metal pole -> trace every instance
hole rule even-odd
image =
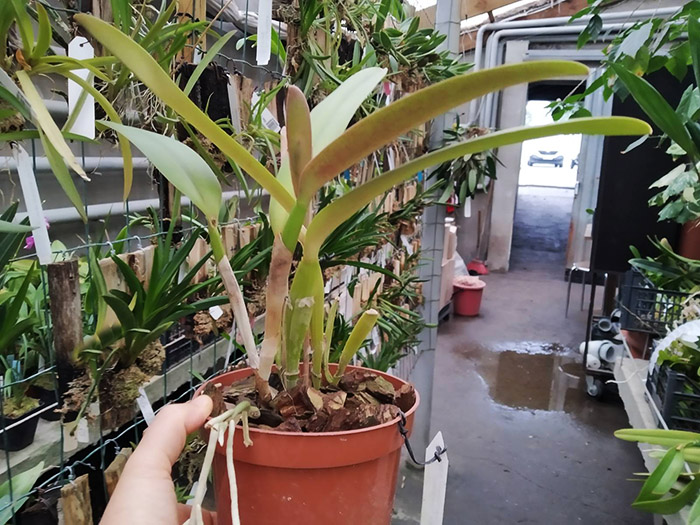
[[[424,298],[423,315],[427,323],[433,324],[435,327],[425,329],[421,335],[421,341],[419,347],[419,356],[410,378],[412,382],[421,395],[421,404],[416,413],[412,438],[415,450],[423,450],[429,445],[431,432],[430,426],[435,356],[437,345],[437,329],[439,310],[441,267],[443,251],[445,207],[441,206],[432,206],[425,209],[422,220],[423,224],[421,245],[424,264],[420,267],[420,276],[424,281],[423,292]],[[460,21],[460,0],[437,0],[435,29],[448,36],[442,46],[457,56],[459,49]],[[433,120],[431,125],[430,142],[431,148],[439,147],[443,139],[443,130],[451,126],[455,118],[456,112],[449,112]]]

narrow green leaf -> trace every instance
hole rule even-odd
[[[29,109],[12,93],[7,89],[0,84],[0,98],[9,104],[14,108],[27,120],[31,120],[31,115]]]
[[[0,233],[27,233],[32,231],[32,226],[25,225],[9,222],[0,219]]]
[[[655,429],[621,429],[614,432],[615,437],[626,441],[641,442],[668,447],[677,446],[677,445],[700,440],[700,434],[686,431]]]
[[[464,155],[493,149],[526,140],[562,134],[615,135],[636,135],[647,134],[651,132],[650,126],[641,120],[625,117],[593,117],[577,119],[539,126],[524,126],[476,137],[422,156],[380,176],[354,189],[321,210],[310,223],[305,240],[305,253],[317,253],[325,238],[339,225],[375,198],[399,183],[413,176],[420,171]]]
[[[115,313],[123,329],[127,331],[133,330],[137,326],[135,317],[128,304],[125,303],[116,297],[106,293],[102,298],[105,302]]]
[[[113,123],[121,124],[122,122],[117,112],[107,98],[90,83],[81,77],[71,72],[67,72],[63,76],[74,81],[88,93],[94,97],[96,101]],[[123,193],[123,199],[125,202],[130,193],[133,182],[133,161],[131,148],[128,140],[121,134],[117,132],[123,163],[123,172],[124,176]]]
[[[32,468],[16,474],[9,480],[0,485],[0,517],[0,525],[4,525],[10,521],[15,513],[22,507],[29,497],[28,495],[44,469],[44,463],[43,461]],[[12,495],[10,491],[10,482],[12,485]]]
[[[666,454],[670,456],[668,462],[661,471],[661,475],[652,486],[649,487],[652,493],[658,495],[663,496],[673,487],[682,471],[685,461],[681,452],[674,448],[671,448]],[[662,467],[660,463],[658,467]]]
[[[186,96],[175,84],[167,73],[155,61],[147,51],[109,24],[95,17],[84,14],[76,14],[73,19],[82,26],[97,40],[121,61],[157,96],[211,141],[236,163],[288,210],[294,206],[294,198],[275,178],[271,173],[242,146],[215,123]]]
[[[700,525],[700,498],[697,498],[690,509],[687,521],[687,525]]]
[[[37,2],[36,7],[38,18],[38,22],[39,28],[37,41],[33,51],[32,58],[36,60],[42,58],[48,52],[52,37],[52,30],[50,21],[46,10],[41,3]]]
[[[636,76],[618,64],[612,64],[611,67],[642,109],[656,125],[690,155],[697,158],[699,153],[688,131],[682,121],[660,93],[644,79]]]
[[[193,72],[183,90],[185,94],[189,95],[206,68],[216,57],[224,46],[237,31],[237,29],[226,34],[214,43],[201,60]]]
[[[402,134],[454,107],[480,96],[517,84],[566,76],[579,76],[588,74],[588,68],[579,63],[564,61],[536,61],[507,65],[454,77],[432,85],[378,110],[351,127],[314,157],[305,169],[303,174],[304,186],[299,198],[307,201],[321,187],[346,169]]]
[[[100,121],[100,123],[120,133],[129,139],[181,193],[189,198],[195,206],[201,210],[208,219],[217,219],[222,200],[222,192],[218,179],[206,162],[192,149],[171,137],[167,137],[150,131],[105,121]]]
[[[26,58],[30,58],[32,56],[34,41],[34,33],[31,20],[26,8],[27,4],[26,0],[10,0],[15,10],[15,18],[22,42],[23,50]]]
[[[65,164],[64,159],[58,152],[53,143],[49,140],[40,128],[39,136],[48,161],[54,176],[66,195],[78,212],[83,222],[87,223],[88,219],[82,199],[78,190]]]
[[[16,75],[24,94],[28,101],[35,117],[37,126],[41,128],[46,137],[51,143],[56,152],[60,155],[77,174],[87,181],[90,180],[85,173],[65,141],[60,130],[49,113],[33,83],[25,71],[17,71]]]

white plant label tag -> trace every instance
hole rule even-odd
[[[229,104],[231,115],[231,121],[233,126],[237,133],[240,133],[241,129],[240,112],[239,92],[234,82],[234,78],[232,75],[228,75],[228,83],[227,88]]]
[[[269,109],[265,108],[262,113],[261,119],[264,126],[270,130],[276,132],[281,132],[281,126],[272,113]],[[251,106],[254,107],[258,102],[260,98],[260,95],[257,91],[252,94],[251,101]]]
[[[68,101],[69,115],[73,114],[75,109],[78,108],[78,113],[69,131],[73,133],[87,137],[91,139],[95,139],[95,102],[92,96],[84,92],[83,88],[72,80],[68,80]],[[94,49],[86,38],[81,36],[77,36],[68,44],[68,56],[80,60],[89,59],[94,58]],[[80,69],[73,71],[75,75],[92,84],[94,84],[88,69]]]
[[[470,218],[472,213],[472,198],[468,196],[462,204],[463,210],[463,216],[466,218]]]
[[[51,247],[44,215],[41,199],[32,165],[32,161],[24,148],[16,143],[12,143],[12,150],[13,156],[16,163],[21,187],[30,224],[33,229],[32,234],[34,241],[34,245],[37,256],[41,265],[46,265],[52,262]]]
[[[155,416],[153,409],[145,391],[143,387],[140,387],[138,391],[140,395],[136,400],[138,406],[145,420],[147,425],[150,425]]]
[[[258,20],[256,50],[256,61],[258,65],[268,65],[271,54],[272,26],[272,0],[260,0],[258,4]]]
[[[441,457],[441,461],[436,461],[425,466],[421,512],[421,525],[442,525],[448,472],[448,459],[446,451]],[[438,432],[435,437],[426,449],[425,458],[425,462],[433,458],[437,447],[445,448],[442,432]]]
[[[216,305],[209,308],[209,313],[212,318],[216,321],[217,320],[222,316],[224,312],[222,308],[220,306]]]
[[[75,435],[78,443],[89,443],[89,430],[87,418],[83,417],[79,422],[76,431]]]
[[[63,448],[64,452],[70,452],[76,450],[78,447],[78,440],[76,435],[71,435],[69,431],[64,428],[63,436]],[[76,432],[77,434],[77,429]]]

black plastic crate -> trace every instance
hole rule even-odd
[[[673,291],[668,291],[656,288],[639,271],[631,270],[625,274],[621,288],[619,302],[621,313],[621,328],[626,330],[644,332],[659,335],[665,335],[680,318],[683,310],[683,304],[688,297],[688,293]]]
[[[647,380],[647,384],[652,400],[670,429],[694,431],[700,431],[700,384],[696,381],[692,380],[682,373],[673,370],[665,364],[655,367]]]

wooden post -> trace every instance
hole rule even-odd
[[[62,396],[68,388],[68,383],[76,377],[76,369],[73,357],[73,352],[83,341],[83,328],[79,272],[79,265],[77,259],[67,261],[52,263],[47,266],[49,290],[50,311],[51,315],[53,339],[57,367],[59,392]]]
[[[131,455],[133,451],[131,448],[125,448],[120,450],[120,451],[110,465],[105,469],[104,474],[108,496],[111,497],[114,491],[128,459]]]
[[[96,17],[108,22],[112,21],[113,17],[111,5],[111,0],[92,0],[92,14]]]
[[[93,525],[88,476],[86,473],[61,488],[62,505],[64,518],[63,522],[67,525]]]
[[[180,23],[186,23],[195,20],[206,20],[206,0],[178,0],[177,12],[180,17]],[[199,37],[193,34],[188,41],[189,46],[184,48],[178,57],[179,62],[192,63],[194,60],[194,47]],[[206,41],[204,37],[201,43],[202,49],[206,49]]]

